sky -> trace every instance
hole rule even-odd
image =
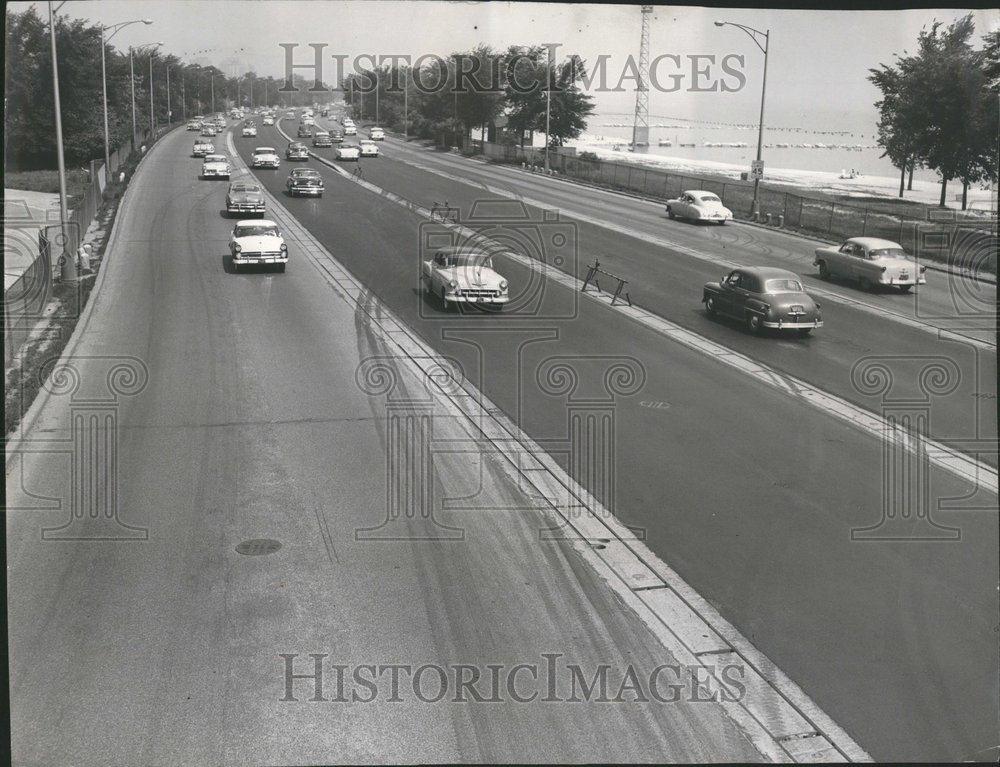
[[[356,55],[442,55],[484,44],[495,46],[559,43],[559,55],[579,54],[591,65],[607,54],[607,80],[610,88],[619,83],[630,55],[638,61],[641,21],[640,6],[548,3],[298,0],[69,0],[59,12],[108,25],[145,16],[154,21],[152,26],[135,25],[125,29],[111,42],[118,47],[162,41],[165,49],[190,61],[221,66],[231,59],[262,75],[283,76],[285,54],[279,43],[297,43],[295,63],[313,61],[309,43],[327,43],[325,80],[334,81],[333,54],[347,54],[349,63]],[[672,59],[661,59],[658,73],[665,88],[673,74],[683,75],[679,90],[668,93],[653,87],[650,93],[650,115],[756,123],[764,55],[738,27],[714,27],[715,19],[770,31],[767,83],[767,124],[844,127],[873,126],[878,91],[865,79],[869,69],[914,46],[918,31],[936,19],[948,23],[966,14],[962,10],[850,11],[769,10],[655,6],[650,27],[650,58],[665,54],[680,56],[680,69]],[[693,80],[691,55],[715,56],[708,78],[718,80],[723,56],[741,55],[745,85],[735,92],[690,92],[691,84],[705,86],[705,77]],[[624,79],[625,92],[593,91],[598,113],[631,113],[635,105],[634,79]],[[1000,27],[1000,11],[974,10],[978,37]],[[8,7],[19,11],[33,4],[44,14],[45,3],[12,2]],[[704,70],[707,58],[697,62]]]

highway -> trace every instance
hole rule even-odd
[[[41,406],[28,436],[35,450],[7,465],[13,747],[18,763],[321,763],[333,761],[759,761],[764,757],[716,704],[428,705],[412,699],[356,705],[310,702],[311,682],[297,681],[298,702],[284,701],[283,654],[297,654],[295,672],[309,671],[308,653],[328,653],[339,664],[530,663],[555,651],[584,666],[669,663],[662,646],[571,548],[539,540],[540,514],[525,510],[524,492],[489,461],[461,455],[435,469],[436,497],[478,497],[485,512],[441,508],[439,520],[466,530],[462,541],[359,540],[355,531],[377,524],[386,507],[385,451],[390,438],[384,401],[358,388],[360,361],[387,353],[385,341],[293,244],[287,273],[231,272],[224,183],[198,181],[191,134],[176,130],[155,146],[131,183],[117,238],[74,354],[80,380],[106,382],[108,358],[132,358],[149,376],[141,391],[116,399],[118,508],[128,523],[119,540],[80,540],[51,532],[67,518],[50,500],[70,495],[66,449],[76,418],[71,397],[54,395]],[[997,513],[979,508],[997,501],[953,474],[929,467],[930,502],[967,498],[932,512],[937,523],[960,531],[959,540],[915,540],[921,519],[894,527],[895,540],[852,540],[852,531],[878,527],[885,504],[880,441],[803,401],[757,381],[565,287],[509,260],[497,266],[517,289],[536,284],[537,298],[519,313],[444,312],[418,288],[419,260],[426,237],[441,233],[423,217],[311,160],[327,184],[322,199],[295,199],[283,194],[289,163],[253,174],[366,289],[437,352],[456,359],[469,380],[571,473],[570,406],[613,410],[613,464],[602,497],[619,518],[877,760],[971,760],[995,746],[999,691],[984,680],[998,667]],[[700,228],[667,221],[646,203],[385,142],[383,157],[361,163],[363,179],[427,207],[446,200],[468,217],[509,198],[458,179],[497,185],[558,209],[576,255],[559,267],[579,277],[593,257],[628,279],[636,303],[707,338],[875,411],[881,403],[851,385],[851,369],[862,356],[945,357],[963,373],[953,392],[934,399],[928,434],[949,444],[994,438],[996,369],[982,319],[933,321],[953,333],[939,339],[922,327],[914,297],[866,297],[847,286],[820,284],[847,298],[823,300],[826,326],[807,339],[758,338],[703,315],[699,288],[726,269],[682,249],[738,262],[765,253],[779,262],[802,264],[799,239],[750,227]],[[617,361],[641,370],[642,390],[609,398],[603,373]],[[570,401],[544,372],[563,360],[577,372],[581,402]],[[286,144],[276,129],[264,126],[256,139],[233,138],[245,162],[255,146]],[[283,548],[266,556],[244,557],[234,547],[249,539],[275,539]],[[937,284],[918,296],[944,316],[951,293]],[[850,305],[853,300],[892,307],[907,323]],[[531,226],[547,222],[542,207],[528,203]],[[635,237],[593,222],[607,220],[635,230]]]
[[[647,376],[644,391],[616,409],[616,513],[625,523],[645,530],[648,545],[726,616],[877,758],[964,758],[986,747],[997,693],[978,684],[976,667],[995,664],[998,654],[991,627],[996,625],[996,514],[983,510],[937,512],[961,530],[961,542],[851,541],[851,530],[879,523],[883,491],[881,446],[807,406],[729,374],[713,361],[669,343],[634,322],[582,301],[572,322],[512,322],[513,315],[442,315],[434,302],[420,298],[417,282],[421,218],[354,185],[320,163],[311,161],[327,182],[322,200],[282,198],[289,210],[363,282],[437,350],[459,360],[470,377],[536,440],[558,442],[567,432],[565,404],[541,391],[533,372],[552,353],[573,358],[629,356],[641,362]],[[796,360],[793,371],[849,397],[850,368],[862,354],[926,354],[935,347],[929,334],[826,303],[827,326],[807,340],[751,339],[740,329],[704,319],[698,302],[700,285],[715,273],[702,262],[673,258],[677,278],[656,283],[676,297],[683,274],[694,271],[681,299],[663,302],[711,338],[747,348],[766,362]],[[435,201],[463,205],[483,195],[449,182],[413,166],[390,142],[379,159],[362,161],[363,178],[430,208]],[[580,263],[629,244],[596,228],[580,238]],[[993,418],[975,414],[966,397],[956,397],[941,426],[949,429],[959,412],[994,435]],[[931,472],[935,498],[964,497],[970,488],[945,473]],[[257,139],[234,140],[245,160],[254,146],[287,143],[274,129],[264,128]],[[255,174],[273,194],[282,195],[288,165],[281,171]],[[847,346],[875,333],[882,339],[830,358],[814,347]],[[512,263],[503,268],[514,286],[532,279],[526,270]],[[558,342],[528,342],[540,327],[558,329]],[[975,370],[978,352],[958,358],[963,372]],[[988,361],[979,368],[987,383],[996,372]],[[942,342],[938,354],[950,354],[957,344]],[[668,403],[652,412],[643,402]]]

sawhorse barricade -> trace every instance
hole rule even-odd
[[[588,272],[581,291],[586,292],[588,285],[592,283],[596,287],[598,292],[602,292],[597,277],[599,275],[603,275],[618,282],[617,287],[613,293],[612,298],[611,305],[615,305],[616,301],[621,297],[624,290],[624,297],[630,307],[632,306],[630,295],[624,289],[628,281],[601,268],[599,262],[596,258],[594,265],[588,267]]]

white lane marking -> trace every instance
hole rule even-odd
[[[612,303],[611,294],[587,291],[581,294],[631,318],[651,329],[694,350],[702,353],[765,384],[839,419],[877,439],[886,441],[894,448],[901,448],[919,457],[925,456],[933,464],[981,489],[998,495],[998,473],[994,468],[928,437],[913,438],[908,432],[880,416],[793,376],[775,370],[746,355],[720,344],[640,307]],[[491,242],[474,230],[433,216],[430,210],[351,174],[324,158],[314,155],[319,160],[349,180],[426,218],[433,220],[473,241]],[[582,282],[574,277],[522,254],[510,252],[499,243],[489,243],[504,250],[508,258],[534,271],[541,270],[543,276],[571,290],[581,292]]]
[[[470,438],[483,452],[496,453],[506,459],[502,466],[522,490],[526,481],[558,517],[555,539],[568,541],[637,615],[678,662],[690,668],[699,667],[720,684],[720,652],[742,669],[747,692],[737,700],[720,699],[716,701],[764,756],[774,762],[872,761],[870,756],[767,657],[756,648],[585,489],[570,477],[545,450],[468,381],[445,380],[441,373],[455,367],[410,330],[407,325],[363,286],[271,193],[266,191],[273,217],[335,288],[335,293],[367,315],[373,329],[381,332],[382,340],[398,347],[415,376],[432,382],[448,414],[464,425]],[[599,541],[614,548],[614,556],[604,556],[590,545]],[[705,627],[718,636],[706,644]],[[648,575],[639,581],[637,571]]]
[[[575,219],[690,256],[690,257],[730,269],[738,268],[747,264],[733,261],[677,243],[665,238],[649,234],[580,212],[563,208],[480,181],[458,176],[420,162],[414,162],[413,165],[427,172],[461,183],[478,188],[546,210],[558,210]],[[929,333],[939,338],[971,344],[988,351],[996,351],[996,343],[929,324],[890,310],[810,283],[809,292],[868,313]]]

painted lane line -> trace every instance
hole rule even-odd
[[[551,537],[567,541],[639,617],[679,663],[704,669],[709,676],[719,681],[720,658],[738,664],[743,670],[747,693],[738,700],[719,699],[719,704],[762,754],[773,762],[871,761],[871,757],[793,682],[586,490],[570,477],[543,448],[468,381],[459,381],[457,387],[440,383],[440,371],[454,367],[414,333],[369,291],[266,189],[273,217],[293,237],[339,295],[367,315],[373,329],[380,330],[386,341],[395,344],[413,367],[436,386],[446,412],[466,426],[470,439],[482,452],[495,453],[506,459],[502,465],[521,489],[532,490],[558,518]],[[607,547],[601,551],[591,546],[598,540]]]
[[[612,303],[612,296],[606,293],[582,292],[582,281],[523,254],[511,252],[472,229],[434,216],[431,210],[418,205],[401,196],[355,176],[325,158],[312,154],[315,158],[352,182],[421,216],[437,222],[469,239],[503,249],[506,257],[533,271],[541,269],[543,276],[608,308],[626,315],[645,326],[685,346],[708,356],[763,383],[841,420],[877,439],[886,441],[894,448],[901,448],[919,457],[925,455],[932,464],[994,495],[998,494],[998,477],[996,469],[928,437],[913,438],[909,433],[883,417],[795,377],[770,368],[746,355],[724,346],[640,307]]]

